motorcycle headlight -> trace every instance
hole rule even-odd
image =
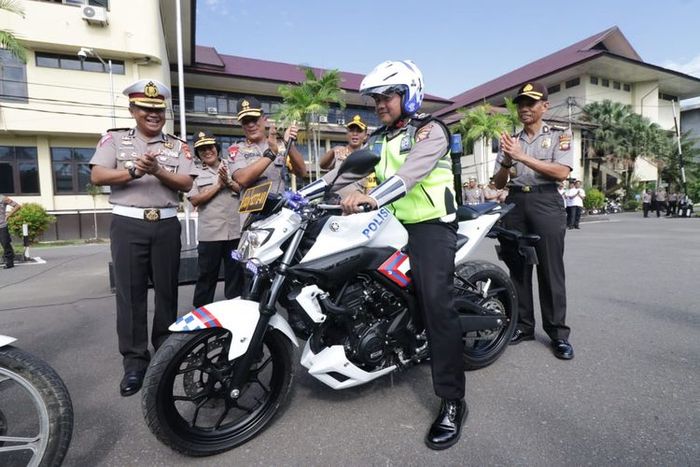
[[[243,232],[239,242],[239,246],[237,250],[241,259],[246,260],[255,257],[257,251],[270,237],[274,229],[266,229],[264,230],[248,230]]]

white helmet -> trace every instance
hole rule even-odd
[[[391,92],[398,92],[403,96],[402,103],[402,110],[405,115],[411,115],[418,111],[422,103],[424,96],[424,86],[422,73],[412,61],[408,60],[402,61],[385,61],[374,68],[362,81],[360,87],[360,93],[364,95],[383,94]]]

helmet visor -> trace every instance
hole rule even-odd
[[[389,96],[394,93],[399,94],[403,94],[403,86],[397,85],[386,85],[384,86],[377,86],[370,88],[365,89],[361,91],[362,95],[370,96],[378,95],[385,96]]]

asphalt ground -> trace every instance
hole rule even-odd
[[[22,265],[10,270],[0,270],[0,333],[18,337],[18,346],[43,358],[59,372],[70,390],[75,411],[75,428],[65,466],[92,466],[357,465],[631,465],[698,466],[700,457],[700,291],[700,219],[642,218],[641,213],[588,217],[581,230],[567,231],[566,256],[569,318],[576,355],[572,361],[559,361],[550,353],[547,337],[538,326],[536,341],[512,346],[490,367],[467,374],[467,399],[470,411],[460,443],[445,451],[430,451],[422,441],[440,403],[432,391],[429,367],[425,364],[357,388],[336,392],[306,374],[299,365],[288,409],[260,436],[236,450],[208,458],[188,458],[174,452],[154,439],[143,420],[139,395],[122,399],[117,391],[122,369],[115,332],[115,302],[108,285],[107,266],[109,251],[107,244],[34,249],[32,254],[46,260],[45,264]],[[486,239],[474,256],[496,262],[493,240]],[[180,311],[189,311],[193,289],[192,285],[180,287]],[[216,298],[224,298],[221,283]]]

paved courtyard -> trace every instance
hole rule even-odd
[[[698,465],[700,454],[700,298],[700,219],[643,219],[640,214],[621,214],[583,223],[580,231],[567,231],[566,255],[569,316],[576,356],[572,362],[559,361],[550,354],[545,334],[538,327],[537,340],[512,347],[491,367],[467,374],[467,397],[470,413],[461,442],[449,451],[433,452],[423,445],[423,437],[439,403],[432,393],[429,368],[426,364],[355,389],[336,392],[304,373],[300,366],[288,409],[272,426],[253,441],[234,451],[203,459],[185,458],[162,445],[149,433],[141,414],[140,397],[120,398],[117,387],[122,371],[116,347],[114,295],[110,294],[107,273],[109,248],[105,245],[35,249],[32,253],[46,260],[46,264],[24,265],[8,271],[0,270],[0,333],[17,337],[19,346],[47,360],[63,377],[72,395],[76,418],[73,440],[65,465],[82,466],[361,465]],[[180,311],[189,311],[193,286],[180,287]],[[476,256],[496,262],[492,240],[485,241]]]

